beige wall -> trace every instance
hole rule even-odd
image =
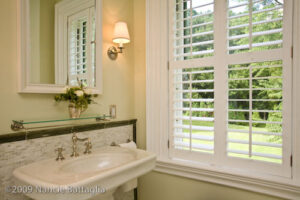
[[[30,0],[30,30],[31,54],[30,77],[30,83],[41,84],[39,83],[48,84],[55,84],[55,78],[54,55],[54,45],[55,41],[54,36],[54,29],[55,9],[55,5],[59,0]]]
[[[139,179],[139,200],[279,200],[278,198],[262,195],[255,193],[224,186],[184,178],[158,173],[153,172]]]
[[[40,0],[40,83],[44,83],[53,84],[55,83],[55,78],[54,55],[54,51],[55,53],[54,46],[55,41],[54,36],[54,31],[55,9],[55,5],[56,1],[54,0]]]
[[[17,40],[16,34],[17,28],[17,6],[17,0],[0,0],[0,54],[0,134],[11,132],[10,128],[11,120],[16,119],[33,120],[41,119],[62,118],[68,116],[67,107],[67,103],[56,104],[53,99],[54,95],[36,94],[17,94]],[[134,116],[133,106],[134,98],[134,86],[133,47],[133,43],[127,44],[123,55],[120,55],[117,61],[112,61],[107,57],[106,52],[107,48],[112,45],[112,34],[114,23],[118,20],[123,20],[127,22],[130,30],[130,34],[133,34],[133,0],[103,0],[103,7],[103,84],[104,82],[103,94],[95,100],[99,103],[90,107],[85,114],[108,114],[110,104],[117,104],[117,114],[119,119],[128,119]]]
[[[145,140],[146,132],[146,57],[145,53],[146,49],[146,43],[145,39],[146,33],[145,26],[146,28],[145,0],[134,0],[134,59],[134,94],[135,92],[134,101],[134,116],[138,119],[137,126],[137,141],[139,148],[146,149],[146,138]]]
[[[145,65],[145,0],[104,0],[103,7],[103,69],[104,93],[96,100],[99,104],[91,106],[87,112],[90,113],[108,113],[108,105],[113,104],[117,105],[118,119],[138,117],[138,134],[138,147],[145,148],[146,141],[145,106],[146,102],[145,97],[145,88],[146,84],[145,79],[146,70]],[[56,105],[53,100],[53,95],[25,94],[18,94],[17,91],[16,28],[16,0],[0,0],[0,19],[1,23],[0,32],[0,92],[0,134],[4,134],[10,132],[10,124],[12,119],[40,119],[59,118],[68,116],[66,104]],[[273,198],[267,196],[223,186],[154,172],[152,172],[139,179],[139,199],[142,200],[255,200],[277,200]],[[111,45],[113,24],[118,20],[123,20],[128,22],[130,33],[132,37],[132,41],[126,48],[123,55],[120,55],[117,61],[111,61],[107,58],[106,53],[107,48]]]

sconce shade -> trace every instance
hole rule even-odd
[[[121,45],[125,43],[129,43],[130,42],[130,38],[127,26],[128,25],[124,22],[117,22],[115,25],[114,29],[113,42],[116,43],[120,44]]]

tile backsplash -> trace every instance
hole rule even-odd
[[[14,185],[14,181],[12,175],[13,170],[16,168],[29,163],[37,161],[51,158],[55,159],[57,154],[54,150],[59,147],[65,147],[63,154],[66,157],[70,157],[72,150],[72,142],[71,140],[72,134],[65,134],[51,137],[46,137],[34,139],[5,143],[0,144],[0,200],[29,200],[29,198],[22,194],[12,194],[5,191],[6,188]],[[133,140],[134,125],[125,125],[116,127],[80,132],[76,133],[78,137],[90,137],[93,146],[92,151],[101,147],[110,145],[113,142],[118,143],[125,143],[128,139]],[[134,200],[133,190],[124,194],[116,194],[116,200]],[[85,147],[80,142],[78,145],[78,152],[82,155]]]

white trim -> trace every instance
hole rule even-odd
[[[29,23],[30,25],[30,33],[33,39],[34,38],[36,39],[34,40],[30,40],[31,44],[31,58],[35,58],[31,60],[31,65],[29,75],[30,75],[29,80],[30,80],[34,83],[40,83],[40,0],[31,0],[30,3],[30,13],[29,11],[30,17]]]
[[[225,76],[227,67],[227,56],[223,56],[227,54],[227,41],[225,36],[227,35],[226,27],[227,25],[227,19],[221,16],[227,16],[227,2],[215,0],[214,2],[219,1],[215,5],[214,22],[214,30],[215,44],[214,42],[215,53],[214,57],[215,63],[214,87],[215,91],[214,98],[214,113],[215,121],[214,125],[215,131],[214,143],[215,147],[220,147],[215,149],[214,164],[220,165],[225,162],[226,155],[226,151],[223,150],[226,149],[227,134],[226,131],[227,125],[226,121],[227,113],[227,105],[227,77]],[[219,34],[225,37],[215,37]],[[221,13],[219,14],[215,14],[216,13]]]
[[[296,103],[300,101],[300,93],[299,88],[294,87],[300,85],[300,70],[298,66],[300,63],[300,41],[299,37],[300,33],[300,1],[294,1],[294,49],[293,72],[293,115],[292,119],[294,124],[292,134],[293,140],[293,176],[290,178],[286,177],[263,174],[255,172],[241,171],[231,168],[224,169],[221,165],[216,164],[210,165],[202,163],[185,161],[173,160],[168,157],[168,150],[167,146],[168,138],[168,123],[164,119],[168,114],[168,105],[164,104],[168,99],[165,94],[167,94],[163,80],[168,80],[168,73],[165,72],[167,65],[168,56],[165,55],[166,43],[169,37],[166,22],[168,18],[167,14],[166,1],[154,0],[147,0],[146,4],[147,49],[146,71],[147,77],[147,106],[147,150],[156,153],[158,158],[156,171],[172,174],[185,177],[229,186],[280,197],[290,199],[299,199],[300,193],[300,139],[297,130],[300,130],[300,113]],[[250,52],[237,55],[229,55],[230,59],[226,60],[226,63],[236,63],[245,62],[244,58],[247,58],[250,63],[257,52]],[[274,50],[267,54],[274,60],[278,60],[278,56],[282,56],[282,50]],[[189,66],[205,66],[212,58],[208,58],[204,63],[197,63],[198,60],[190,61]],[[256,61],[264,61],[265,57],[262,55]],[[181,66],[180,61],[176,61],[178,69]],[[218,48],[216,45],[216,53],[218,53]]]
[[[233,169],[231,173],[226,173],[212,169],[209,169],[193,167],[193,164],[189,163],[183,163],[168,161],[157,161],[155,171],[184,177],[192,179],[214,183],[228,186],[247,190],[260,193],[293,200],[298,200],[300,195],[300,186],[297,184],[293,185],[283,182],[277,182],[260,179],[256,177],[250,177],[246,174],[244,175],[240,175],[234,174]]]
[[[46,84],[30,84],[29,80],[30,58],[30,42],[29,10],[29,0],[17,0],[17,55],[18,77],[18,93],[45,93],[43,94],[52,93],[56,94],[63,92],[64,85]],[[96,2],[96,39],[96,87],[91,89],[93,94],[102,94],[102,89],[103,85],[102,80],[102,0],[95,0]]]
[[[153,123],[147,125],[147,133],[157,133],[152,135],[147,134],[147,148],[149,151],[156,152],[159,157],[167,156],[168,151],[167,146],[168,136],[167,134],[159,135],[159,133],[167,133],[169,128],[163,125],[168,124],[168,52],[168,8],[168,1],[154,0],[147,0],[146,5],[146,13],[147,17],[146,21],[146,43],[147,47],[146,58],[146,96],[147,100],[146,109],[146,117],[147,121]],[[156,27],[159,27],[161,31],[157,31]]]
[[[292,114],[292,125],[293,123],[292,132],[293,132],[292,139],[293,143],[292,147],[293,157],[293,167],[292,171],[293,177],[295,184],[300,185],[300,144],[299,146],[300,136],[299,132],[300,128],[300,108],[299,104],[300,100],[300,89],[299,91],[300,81],[299,77],[300,75],[300,67],[299,69],[300,63],[300,1],[296,0],[298,1],[294,1],[294,5],[293,6],[294,10],[293,15],[293,51],[293,88],[292,107],[293,105]]]
[[[96,11],[95,15],[96,19],[96,30],[95,34],[96,34],[95,38],[96,48],[95,56],[96,78],[96,88],[93,90],[98,91],[95,93],[100,94],[104,93],[103,92],[103,74],[102,55],[102,26],[103,28],[102,19],[102,13],[103,1],[101,0],[95,0],[96,2]]]
[[[22,91],[19,91],[19,93],[32,93],[49,94],[57,94],[62,93],[62,92],[65,87],[65,85],[61,85],[47,84],[27,84],[26,87],[24,87]],[[99,90],[92,88],[91,89],[91,94],[99,94],[100,92]]]

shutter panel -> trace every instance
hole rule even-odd
[[[289,50],[291,43],[291,24],[290,26],[292,4],[288,1],[278,0],[228,0],[227,9],[227,51],[228,55],[227,72],[227,91],[228,95],[227,104],[227,133],[226,150],[228,158],[226,162],[227,166],[250,170],[258,173],[262,173],[290,177],[291,175],[291,168],[289,158],[291,154],[291,71],[291,58],[289,54]]]
[[[87,75],[86,77],[87,71],[87,28],[88,18],[89,17],[86,16],[71,20],[70,19],[69,36],[69,62],[70,68],[69,79],[70,85],[77,85],[77,78],[85,83],[86,83],[87,79]]]
[[[68,74],[69,84],[73,86],[78,84],[78,80],[87,86],[91,87],[95,86],[95,44],[93,41],[95,41],[95,20],[94,7],[84,10],[71,16],[68,20],[69,60],[68,59],[69,66],[69,70]]]
[[[172,29],[170,32],[170,42],[172,51],[170,51],[170,88],[170,121],[170,148],[171,156],[178,158],[186,158],[190,155],[197,155],[197,159],[209,158],[214,152],[214,67],[211,61],[206,61],[206,57],[212,57],[214,54],[214,26],[213,22],[214,18],[214,0],[208,0],[203,1],[197,0],[176,0],[171,2],[172,11],[170,14],[170,21]],[[204,61],[199,64],[199,60]]]
[[[243,52],[257,51],[261,50],[274,49],[281,48],[283,40],[282,34],[283,28],[283,0],[277,0],[279,1],[272,0],[268,1],[262,0],[243,0],[239,1],[235,0],[228,0],[228,13],[227,17],[228,21],[228,53],[233,54]]]
[[[214,39],[213,22],[214,0],[207,0],[203,1],[197,0],[188,0],[190,1],[177,0],[175,6],[176,10],[175,11],[173,20],[175,25],[175,35],[171,36],[174,38],[174,54],[175,60],[184,60],[212,56],[214,53]]]
[[[266,162],[282,163],[282,104],[283,100],[282,87],[282,61],[263,62],[239,65],[229,65],[228,68],[228,149],[227,151],[229,156],[233,156],[258,160],[262,160]]]
[[[173,92],[174,96],[173,105],[173,114],[174,124],[173,139],[174,143],[173,148],[182,150],[203,152],[208,153],[213,153],[214,149],[214,119],[213,115],[214,107],[214,85],[213,81],[214,77],[214,72],[213,67],[201,67],[199,68],[190,68],[174,70],[174,83]]]

